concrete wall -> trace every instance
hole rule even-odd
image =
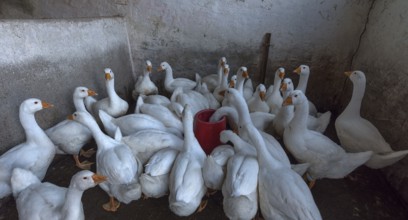
[[[376,1],[369,16],[369,20],[365,34],[362,36],[360,48],[354,59],[352,69],[358,69],[365,72],[367,80],[366,93],[363,101],[361,114],[373,123],[377,127],[394,150],[404,150],[408,149],[408,105],[406,99],[408,92],[407,86],[408,82],[408,64],[407,60],[408,54],[408,15],[406,11],[408,7],[408,1],[402,0],[385,0],[383,1]],[[407,157],[398,163],[383,170],[391,184],[402,194],[406,201],[408,201],[408,159]],[[347,82],[344,96],[341,108],[347,105],[352,89],[352,82]]]
[[[104,74],[104,67],[110,67],[115,73],[115,82],[117,91],[122,98],[130,95],[128,87],[133,86],[132,80],[130,60],[125,21],[120,18],[106,18],[104,19],[51,20],[0,20],[0,28],[1,32],[0,43],[2,50],[0,54],[0,96],[2,103],[0,107],[2,128],[0,132],[0,153],[24,140],[25,136],[18,117],[18,109],[21,102],[30,97],[39,98],[55,105],[55,107],[38,112],[36,116],[38,122],[44,129],[64,119],[74,110],[72,98],[72,93],[75,87],[84,86],[96,90],[99,94],[97,98],[106,97]]]

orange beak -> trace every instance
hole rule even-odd
[[[345,75],[349,77],[350,77],[350,75],[354,72],[352,71],[348,71],[344,72]]]
[[[160,72],[164,70],[160,65],[157,70]]]
[[[224,97],[225,95],[226,90],[222,90],[224,91],[220,91],[219,94],[220,95]]]
[[[111,75],[109,73],[105,73],[105,79],[107,80],[111,80]]]
[[[279,72],[279,75],[280,79],[283,79],[285,75],[285,73],[283,72]]]
[[[45,108],[49,108],[53,107],[53,105],[44,101],[40,102],[42,103],[42,106],[45,110]]]
[[[107,180],[107,177],[105,176],[100,175],[96,174],[95,173],[92,177],[92,178],[96,185],[97,184],[101,183]]]
[[[68,118],[66,119],[70,120],[74,120],[74,115],[72,114],[66,117]]]
[[[98,94],[94,91],[90,89],[88,89],[88,96],[94,96]]]
[[[244,71],[242,75],[244,78],[249,78],[249,73],[246,71]]]
[[[224,67],[223,72],[225,75],[229,73],[227,68],[225,68]]]
[[[282,83],[280,89],[282,91],[286,91],[287,89],[287,84],[286,83]]]
[[[146,68],[147,72],[151,72],[152,70],[152,66],[148,65]]]
[[[301,72],[301,67],[299,66],[300,67],[296,68],[293,72],[298,74],[298,76]]]
[[[259,94],[260,97],[262,101],[265,101],[266,93],[263,91],[262,90]]]
[[[290,96],[288,97],[283,101],[282,106],[292,105],[293,104],[292,99],[292,97]]]
[[[229,86],[229,88],[234,88],[235,86],[235,82],[232,80],[231,79]]]

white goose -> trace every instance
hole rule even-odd
[[[349,77],[353,84],[353,93],[349,103],[345,109],[336,120],[335,123],[336,132],[342,146],[344,148],[349,152],[373,151],[374,152],[372,156],[365,165],[374,169],[382,168],[397,162],[408,154],[408,150],[398,151],[393,151],[389,144],[385,140],[376,127],[370,122],[360,116],[361,103],[365,92],[366,80],[365,74],[361,71],[353,71],[344,73]]]
[[[178,155],[172,169],[170,176],[169,189],[170,189],[169,202],[169,206],[172,212],[179,216],[187,216],[192,214],[199,207],[201,200],[206,193],[206,189],[202,174],[202,169],[206,155],[194,135],[193,128],[193,115],[188,104],[183,109],[183,121],[185,138],[183,150]]]
[[[173,71],[170,65],[166,62],[162,62],[159,67],[157,71],[162,71],[164,70],[166,72],[164,84],[165,88],[167,92],[172,93],[176,88],[181,87],[185,91],[194,89],[196,86],[196,82],[192,80],[185,78],[173,78]]]
[[[175,112],[169,109],[169,108],[159,104],[153,104],[143,103],[143,99],[138,99],[138,100],[137,104],[139,109],[137,113],[140,113],[149,115],[155,118],[160,121],[167,127],[171,127],[175,129],[178,129],[180,134],[183,132],[183,128],[181,120],[176,114]]]
[[[142,130],[149,129],[155,129],[172,133],[180,137],[183,137],[180,131],[171,127],[167,127],[159,120],[149,115],[145,114],[129,114],[118,118],[114,118],[105,112],[100,109],[99,115],[105,130],[109,136],[114,137],[117,128],[120,128],[121,132],[122,132],[123,136],[127,136]]]
[[[152,65],[151,61],[147,60],[145,66],[143,73],[143,76],[139,77],[139,78],[135,84],[134,89],[132,92],[132,97],[136,100],[139,95],[154,95],[158,94],[158,89],[156,85],[151,81],[150,76],[150,75],[152,71]]]
[[[92,139],[92,135],[89,129],[85,126],[75,121],[69,120],[65,120],[50,128],[45,131],[49,138],[50,138],[57,148],[57,154],[68,154],[73,155],[74,161],[75,159],[76,166],[82,169],[89,169],[93,163],[86,161],[80,162],[78,154],[80,153],[82,155],[89,158],[95,151],[93,148],[85,152],[81,148]],[[76,111],[86,111],[84,100],[85,97],[97,95],[96,92],[85,87],[77,87],[74,91],[73,96],[73,100]]]
[[[274,77],[274,81],[273,88],[272,92],[269,97],[266,98],[266,102],[267,102],[270,108],[270,112],[275,115],[279,113],[279,109],[281,108],[283,100],[282,96],[280,92],[280,88],[281,82],[283,78],[285,75],[285,69],[281,67],[276,70]]]
[[[128,136],[122,137],[121,142],[129,146],[133,154],[139,159],[142,164],[145,164],[154,153],[164,148],[173,148],[171,149],[181,150],[184,143],[182,139],[168,132],[163,131],[155,129],[146,129],[139,131]]]
[[[250,143],[249,133],[243,127],[244,125],[249,124],[253,125],[248,109],[246,102],[236,89],[229,88],[226,93],[226,98],[235,108],[238,114],[238,132],[241,138],[249,143]],[[282,163],[282,165],[292,169],[296,171],[299,175],[303,175],[309,165],[308,163],[296,164],[291,165],[288,157],[279,142],[271,135],[267,133],[260,131],[261,135],[268,147],[267,148],[268,153],[278,161]]]
[[[272,125],[274,130],[274,134],[279,137],[283,137],[284,130],[285,128],[290,122],[293,117],[294,113],[294,106],[292,105],[285,105],[280,108],[278,113]],[[280,88],[281,91],[283,95],[283,99],[286,99],[294,89],[293,83],[291,79],[289,78],[285,78],[282,82]]]
[[[138,176],[141,172],[142,168],[138,158],[134,156],[128,146],[108,136],[103,133],[94,119],[89,113],[81,111],[83,112],[76,112],[71,115],[71,119],[78,121],[90,129],[97,145],[96,162],[97,173],[98,173],[107,177],[107,181],[100,184],[100,186],[110,197],[110,201],[102,206],[107,211],[116,212],[120,204],[115,198],[122,202],[127,204],[134,200],[140,199],[141,193],[141,188],[138,182]],[[119,128],[116,132],[120,132]]]
[[[284,130],[294,116],[294,105],[287,105],[281,107],[278,114],[273,122],[274,131],[279,137],[283,137]],[[331,113],[332,112],[328,111],[316,118],[316,117],[309,114],[307,122],[307,128],[318,132],[323,133],[326,129],[330,121]],[[285,78],[282,83],[280,88],[282,92],[285,99],[289,96],[294,89],[291,79]]]
[[[202,170],[203,174],[204,182],[207,188],[215,190],[221,190],[222,185],[225,178],[226,169],[226,165],[229,158],[235,153],[233,148],[229,145],[219,145],[212,150],[211,154],[207,156]]]
[[[228,78],[230,69],[228,64],[225,64],[223,67],[223,71],[221,83],[214,89],[213,94],[217,101],[222,102],[222,101],[224,97],[221,94],[220,96],[220,92],[225,90],[229,87],[228,82]]]
[[[256,90],[251,98],[247,101],[250,113],[251,112],[264,112],[268,113],[270,112],[270,108],[266,101],[265,100],[266,89],[264,85],[263,84],[259,84],[256,89]]]
[[[18,168],[14,168],[11,178],[13,193],[16,202],[18,214],[20,220],[42,219],[54,220],[52,219],[81,220],[85,219],[81,198],[85,190],[89,189],[106,180],[105,176],[98,175],[90,171],[85,170],[77,173],[72,177],[68,188],[60,187],[48,182],[43,183],[34,175],[30,171]]]
[[[247,79],[249,78],[249,74],[247,70],[247,67],[241,66],[237,71],[237,75],[236,73],[237,79],[237,81],[234,87],[236,89],[240,92],[240,94],[244,96],[244,87],[245,79]],[[246,98],[250,98],[248,97],[243,97]],[[251,95],[252,97],[252,94]]]
[[[114,83],[114,74],[110,68],[105,68],[105,83],[107,91],[108,97],[97,101],[93,97],[89,96],[85,98],[85,103],[86,107],[91,114],[97,119],[99,119],[99,109],[104,111],[113,117],[118,117],[126,114],[129,106],[127,102],[118,96],[115,90]]]
[[[359,166],[365,163],[372,156],[372,151],[368,151],[359,153],[347,153],[338,145],[327,137],[317,132],[307,129],[308,111],[308,102],[306,97],[301,90],[295,90],[285,100],[283,105],[288,105],[293,104],[296,110],[293,118],[289,124],[285,129],[283,139],[286,147],[297,160],[297,161],[310,163],[310,166],[308,170],[309,180],[311,180],[310,187],[312,187],[316,179],[323,178],[342,178],[347,175]]]
[[[322,218],[311,193],[301,176],[288,167],[284,165],[269,154],[266,146],[260,133],[250,124],[246,124],[242,127],[249,135],[251,141],[254,145],[257,151],[257,155],[259,167],[258,182],[259,202],[262,215],[265,219],[301,219],[318,220]]]
[[[299,75],[300,76],[299,80],[298,85],[296,88],[296,90],[301,90],[305,95],[306,93],[306,92],[308,80],[310,73],[310,69],[308,65],[300,65],[300,66],[296,68],[293,72]],[[318,114],[317,110],[315,106],[312,102],[308,101],[309,103],[309,114],[314,115],[312,116],[317,116]]]
[[[201,94],[206,98],[208,102],[209,108],[214,109],[218,109],[220,107],[220,103],[208,89],[206,83],[203,83],[202,86]]]
[[[152,155],[148,161],[145,166],[145,171],[140,177],[140,182],[144,196],[149,197],[158,198],[168,194],[169,188],[169,178],[172,166],[179,152],[178,150],[170,148],[163,148]]]
[[[202,83],[206,83],[208,87],[208,90],[212,92],[216,89],[215,88],[221,84],[223,72],[223,67],[227,62],[226,58],[225,57],[221,57],[218,62],[217,69],[217,74],[211,74],[203,77],[202,79]]]
[[[187,103],[190,107],[193,115],[202,110],[210,108],[209,107],[209,103],[207,99],[200,93],[196,91],[192,90],[186,90],[188,91],[182,90],[184,89],[180,87],[176,89],[175,89],[170,99],[172,103],[173,102],[178,102],[181,106],[185,106]]]
[[[143,100],[144,103],[153,104],[159,104],[167,107],[170,103],[170,99],[162,95],[150,95],[146,96],[142,96]]]
[[[226,215],[229,219],[251,219],[256,215],[258,208],[258,194],[257,190],[259,166],[256,156],[256,149],[252,146],[243,140],[236,134],[229,130],[221,131],[220,140],[224,143],[230,141],[234,144],[235,153],[228,161],[225,181],[222,186],[223,202],[223,208]]]
[[[270,148],[271,144],[266,145],[265,138],[250,122],[249,112],[243,97],[239,95],[237,91],[233,89],[228,89],[226,98],[230,99],[231,103],[237,108],[240,118],[239,130],[240,134],[245,134],[254,147],[256,148],[259,168],[258,179],[258,187],[260,208],[264,219],[322,219],[317,208],[310,191],[301,177],[291,169],[289,161],[285,155],[277,156],[275,152],[271,152]]]
[[[26,142],[20,144],[12,148],[0,156],[0,199],[11,194],[10,178],[12,170],[17,167],[25,169],[30,171],[41,180],[43,179],[50,164],[55,156],[56,148],[49,138],[37,123],[35,117],[35,112],[42,110],[42,109],[52,107],[52,105],[38,99],[30,98],[22,102],[20,106],[19,115],[20,122],[25,132]]]
[[[210,118],[209,121],[211,122],[215,122],[221,120],[222,117],[225,116],[227,117],[228,123],[232,130],[237,131],[238,131],[238,123],[239,121],[238,116],[239,118],[238,113],[234,107],[225,106],[216,110]],[[261,112],[253,112],[251,113],[250,114],[251,120],[254,126],[258,129],[264,131],[273,121],[275,117],[275,115],[269,113]]]

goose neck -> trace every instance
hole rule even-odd
[[[72,187],[69,187],[66,193],[65,203],[64,204],[62,208],[62,216],[64,216],[64,219],[80,219],[81,214],[83,210],[82,205],[81,199],[84,191],[76,189]]]
[[[351,99],[349,103],[344,111],[347,114],[360,115],[360,112],[362,100],[364,96],[365,90],[365,83],[361,83],[353,86],[353,90]]]
[[[297,129],[306,130],[307,128],[307,123],[309,111],[309,105],[307,100],[302,101],[304,102],[298,104],[295,106],[294,107],[295,111],[294,112],[294,116],[290,123],[290,125],[293,129]]]
[[[243,90],[245,79],[246,78],[240,77],[238,80],[236,89],[238,90],[240,94],[243,94]]]
[[[265,142],[259,131],[252,125],[247,125],[249,126],[246,126],[249,137],[252,143],[256,149],[257,151],[257,155],[260,167],[261,169],[261,166],[265,166],[269,167],[274,168],[282,167],[283,165],[271,155],[267,149]]]
[[[309,76],[309,73],[304,73],[306,74],[301,74],[299,80],[298,86],[297,86],[296,90],[300,90],[305,94],[306,94],[306,90]]]
[[[169,83],[174,80],[173,75],[173,71],[171,67],[169,65],[165,70],[166,75],[165,76],[165,82],[166,84]]]
[[[228,88],[228,75],[226,75],[222,74],[222,79],[220,85],[220,87],[225,89]]]
[[[105,146],[105,144],[108,140],[108,136],[104,134],[94,119],[90,118],[86,120],[85,119],[85,124],[89,129],[91,131],[92,135],[95,140],[97,144],[98,148],[101,147]]]
[[[76,111],[87,111],[85,106],[84,99],[85,98],[74,97],[73,100]]]
[[[46,136],[44,132],[41,128],[36,121],[34,113],[28,113],[20,110],[19,116],[22,127],[24,128],[27,140],[28,141],[35,140],[39,138],[42,138]]]
[[[222,85],[222,84],[224,80],[223,68],[220,64],[218,67],[218,74],[217,72],[218,78],[218,85]]]
[[[111,101],[117,99],[115,98],[119,98],[119,97],[116,92],[115,90],[114,83],[114,79],[111,79],[106,82],[107,93],[108,93],[109,98]]]

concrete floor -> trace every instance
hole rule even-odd
[[[372,170],[363,166],[359,168],[345,178],[336,180],[328,179],[324,179],[317,181],[315,186],[312,190],[313,196],[324,220],[359,220],[363,219],[372,220],[404,220],[408,219],[408,209],[401,199],[386,181],[380,171],[376,170]],[[151,199],[134,201],[127,205],[122,204],[118,212],[114,213],[105,212],[102,208],[102,204],[108,201],[108,195],[97,186],[85,192],[82,199],[86,218],[90,220],[96,219],[100,220],[107,219],[227,219],[223,212],[222,205],[222,195],[220,191],[208,199],[208,204],[205,210],[187,217],[179,217],[172,213],[168,207],[168,200],[167,196],[159,199]],[[80,170],[74,166],[74,162],[71,156],[57,155],[48,171],[44,181],[55,183],[61,186],[67,186],[72,175]],[[0,201],[0,220],[5,219],[18,219],[18,216],[14,200],[11,196]],[[326,133],[333,134],[333,126],[330,126]],[[334,139],[333,135],[327,135]],[[91,144],[87,147],[91,147],[95,144]]]

